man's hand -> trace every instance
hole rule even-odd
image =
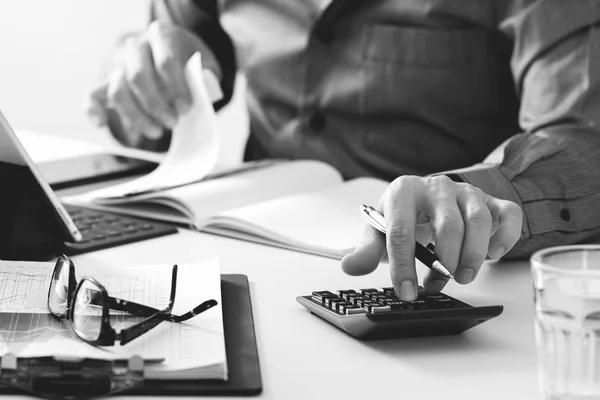
[[[491,197],[479,189],[467,183],[457,183],[445,176],[428,177],[402,176],[391,183],[376,208],[385,215],[387,236],[368,226],[363,241],[352,254],[348,254],[342,261],[342,268],[348,275],[363,275],[373,272],[382,259],[389,258],[391,278],[396,293],[402,300],[413,301],[417,294],[417,279],[414,255],[415,240],[425,245],[435,240],[435,255],[454,275],[456,281],[464,285],[473,281],[486,257],[498,259],[514,246],[520,236],[522,221],[522,212],[519,206],[512,202]],[[448,279],[430,270],[423,285],[430,292],[441,291]]]
[[[154,21],[145,32],[130,37],[121,44],[115,53],[101,83],[92,91],[88,107],[88,115],[100,126],[109,125],[112,133],[120,142],[127,146],[136,147],[144,137],[151,139],[157,139],[161,137],[165,129],[172,129],[176,123],[179,115],[186,112],[191,105],[191,97],[184,74],[185,63],[196,52],[206,53],[207,47],[196,35],[182,28]],[[220,78],[220,68],[210,56],[203,60],[203,67],[211,70]]]

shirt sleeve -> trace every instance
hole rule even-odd
[[[221,108],[229,102],[233,94],[236,72],[236,67],[233,44],[230,38],[220,25],[217,4],[217,0],[152,0],[150,11],[150,19],[168,22],[190,30],[200,37],[209,50],[202,53],[203,59],[212,58],[220,66],[221,72],[220,82],[224,97],[214,105],[217,110]]]
[[[486,163],[458,170],[445,172],[482,189],[492,196],[513,201],[522,208],[524,215],[521,239],[505,257],[524,257],[543,247],[577,243],[600,231],[600,25],[600,3],[596,0],[542,0],[530,1],[528,6],[517,7],[522,1],[506,2],[505,16],[498,26],[515,42],[511,63],[516,89],[521,99],[520,122],[523,132],[512,137],[503,149],[503,160],[498,163]]]

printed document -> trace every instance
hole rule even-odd
[[[123,359],[139,354],[145,361],[145,378],[150,379],[226,379],[227,371],[221,302],[219,265],[217,260],[191,264],[178,264],[176,295],[173,314],[183,314],[208,299],[216,299],[218,305],[191,319],[181,323],[165,322],[124,346],[95,347],[84,342],[75,335],[69,323],[50,314],[47,307],[48,290],[55,263],[0,261],[0,355],[11,353],[17,357],[34,357],[53,356],[74,358]],[[162,309],[168,305],[171,285],[172,265],[128,266],[110,266],[91,268],[76,264],[76,277],[79,282],[85,275],[95,277],[107,290],[109,295]],[[114,326],[116,330],[141,320],[127,314]]]

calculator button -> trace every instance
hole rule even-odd
[[[403,301],[398,300],[394,300],[392,301],[386,301],[386,304],[393,310],[406,310],[408,307],[408,303]]]
[[[338,296],[344,299],[346,299],[346,296],[352,294],[356,294],[356,291],[354,290],[339,290],[338,292]]]
[[[331,292],[329,291],[313,291],[312,294],[312,298],[318,302],[322,304],[323,304],[323,301],[327,298],[337,298],[337,296]]]
[[[386,300],[387,296],[383,294],[374,294],[369,297],[373,300],[379,301]]]
[[[446,298],[448,297],[440,293],[424,293],[423,295],[430,299],[437,299]]]
[[[418,299],[411,302],[409,302],[413,309],[417,310],[420,309],[424,309],[427,307],[427,303],[423,300],[418,300]]]
[[[369,312],[374,313],[380,313],[387,312],[391,311],[391,307],[387,305],[382,305],[384,304],[376,303],[378,304],[373,304],[368,306],[368,308]]]
[[[353,294],[348,294],[344,296],[344,299],[353,303],[359,300],[365,299],[366,298],[359,293],[355,293]]]
[[[334,301],[331,306],[331,310],[337,312],[342,312],[342,308],[343,309],[345,308],[343,307],[354,306],[353,304],[348,302],[342,301]]]
[[[342,314],[346,314],[348,310],[353,309],[360,309],[362,308],[358,306],[351,303],[338,303],[338,306],[337,311]]]
[[[438,307],[443,308],[452,308],[453,306],[453,301],[449,298],[444,298],[442,299],[436,299],[435,301]]]
[[[382,292],[388,296],[395,295],[395,291],[393,287],[385,287],[387,288],[382,288]]]
[[[379,290],[372,288],[368,288],[370,289],[362,289],[360,290],[363,296],[368,296],[373,293],[378,293],[379,291]]]
[[[323,305],[326,307],[331,308],[334,303],[335,302],[339,301],[343,301],[343,300],[336,296],[332,298],[325,298],[323,301]]]
[[[342,299],[338,298],[334,299],[327,299],[325,300],[326,306],[335,311],[337,311],[339,304],[345,303],[350,304],[352,304],[353,303],[349,303]]]
[[[362,314],[367,313],[367,310],[364,308],[356,306],[350,306],[346,308],[346,313],[347,315],[351,315]]]
[[[358,300],[355,304],[361,307],[367,307],[370,305],[375,304],[379,304],[378,302],[368,299],[364,299],[366,300]]]

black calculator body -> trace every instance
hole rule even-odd
[[[393,288],[372,289],[340,290],[336,292],[324,291],[315,291],[310,295],[297,297],[297,301],[312,313],[320,317],[356,338],[363,340],[389,339],[457,334],[462,332],[501,314],[504,306],[498,305],[475,307],[441,293],[429,294],[420,287],[417,299],[411,302],[400,301],[395,295]]]

